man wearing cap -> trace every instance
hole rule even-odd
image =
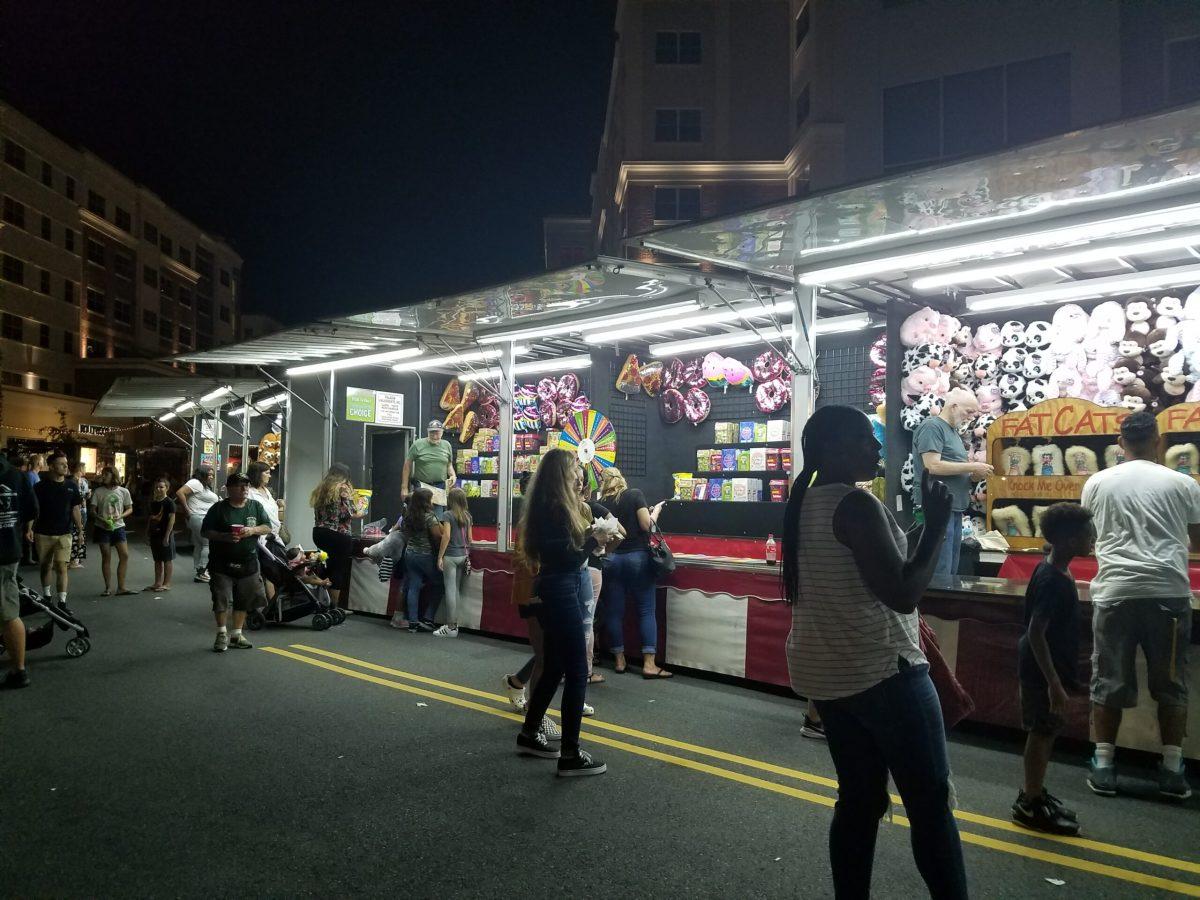
[[[210,543],[209,572],[211,594],[217,629],[213,650],[221,653],[230,648],[249,649],[253,646],[244,636],[242,630],[248,611],[265,606],[267,602],[259,568],[257,553],[258,536],[271,534],[271,525],[265,509],[258,501],[247,497],[249,478],[241,472],[234,472],[226,481],[227,498],[212,505],[204,517],[200,532]],[[233,608],[233,633],[227,633],[226,621],[231,604]]]
[[[456,476],[453,466],[453,453],[448,441],[443,440],[443,423],[435,418],[428,423],[426,438],[418,439],[410,446],[402,473],[402,500],[407,501],[410,494],[410,486],[440,489],[442,503],[434,506],[437,512],[444,512],[445,492],[455,484]]]

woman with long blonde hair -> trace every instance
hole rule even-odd
[[[575,455],[559,448],[548,452],[539,465],[522,508],[519,530],[519,563],[536,573],[535,591],[541,602],[538,613],[543,632],[543,669],[527,706],[525,722],[517,739],[518,753],[558,760],[558,776],[596,775],[605,773],[607,767],[579,747],[579,734],[587,681],[586,645],[583,622],[584,610],[592,595],[591,578],[585,566],[589,554],[598,547],[589,513],[579,497],[581,475]],[[540,726],[560,680],[564,682],[561,707],[562,721],[561,749],[553,746]]]
[[[327,573],[332,583],[329,593],[334,606],[338,606],[341,593],[348,586],[353,549],[351,534],[351,522],[364,516],[356,507],[354,501],[354,491],[348,467],[343,464],[334,463],[310,495],[310,505],[314,511],[313,541],[317,547],[328,554]]]

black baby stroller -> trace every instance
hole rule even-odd
[[[51,643],[56,627],[64,631],[75,632],[65,645],[66,654],[72,658],[83,657],[91,648],[89,631],[65,604],[55,604],[44,599],[36,592],[26,587],[18,576],[21,619],[43,613],[48,616],[48,620],[34,628],[26,624],[26,651],[38,649]],[[5,652],[2,638],[0,638],[0,655]]]
[[[262,577],[275,587],[275,597],[263,609],[251,611],[247,618],[247,627],[257,631],[267,624],[289,622],[312,614],[312,627],[319,631],[344,622],[347,615],[333,605],[327,590],[323,587],[309,585],[300,580],[298,571],[290,566],[285,549],[281,542],[268,539],[265,546],[260,543],[258,553]]]

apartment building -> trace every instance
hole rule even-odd
[[[85,419],[93,402],[119,374],[173,373],[178,370],[156,360],[181,352],[232,342],[237,334],[242,259],[224,240],[208,234],[148,190],[86,150],[67,144],[6,104],[0,105],[0,374],[5,401],[0,440],[15,428],[36,432],[39,417],[58,425],[56,409],[66,409],[72,423]]]
[[[616,16],[617,39],[603,139],[592,184],[591,251],[622,255],[625,239],[663,225],[745,209],[775,199],[875,178],[887,173],[982,154],[1080,128],[1200,98],[1200,4],[1153,0],[704,0],[620,0]],[[554,243],[558,220],[547,222],[547,247]]]

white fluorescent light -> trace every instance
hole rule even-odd
[[[195,407],[196,406],[195,402],[189,401],[175,408],[174,411],[177,414],[181,414]]]
[[[649,347],[650,355],[658,357],[682,355],[708,350],[729,348],[764,343],[755,331],[737,331],[678,341],[654,344]],[[870,317],[866,312],[817,320],[814,330],[815,334],[827,334],[859,330],[871,326]],[[763,333],[768,339],[790,341],[798,332],[793,324],[779,329],[766,329]]]
[[[162,422],[167,422],[176,418],[176,413],[172,412],[169,412],[159,417],[158,417],[157,421]]]
[[[481,334],[475,338],[479,344],[488,344],[514,340],[524,340],[572,333],[595,327],[607,327],[659,318],[669,313],[680,313],[699,309],[699,304],[696,300],[682,303],[671,304],[621,313],[614,313],[593,317],[583,317],[573,321]]]
[[[791,298],[763,306],[755,304],[733,309],[726,308],[713,311],[675,317],[612,330],[584,334],[583,339],[588,344],[599,344],[664,331],[671,331],[716,324],[767,318],[773,315],[782,318],[789,318],[796,308]]]
[[[592,363],[591,355],[577,355],[515,364],[512,371],[513,376],[535,374],[549,372],[570,371],[590,367]],[[499,378],[502,373],[501,368],[490,368],[476,373],[471,377],[475,380],[481,380]]]
[[[1171,236],[1144,237],[1139,240],[1127,241],[1100,247],[1083,246],[1044,256],[1032,258],[1014,258],[1008,262],[968,269],[957,268],[952,271],[915,279],[913,285],[914,290],[922,291],[993,278],[1016,275],[1115,259],[1119,257],[1134,256],[1181,249],[1200,244],[1200,231],[1192,230]]]
[[[400,349],[359,356],[303,365],[286,369],[286,375],[293,376],[329,372],[375,364],[389,362],[419,356],[424,352],[418,347],[408,347]]]
[[[200,403],[205,403],[223,396],[228,393],[232,392],[232,387],[228,385],[216,389],[204,395],[200,399]]]
[[[259,401],[255,401],[251,404],[253,408],[264,409],[276,405],[283,402],[288,399],[289,393],[285,391]]]
[[[486,361],[500,357],[505,351],[499,348],[484,350],[472,351],[437,357],[426,357],[416,360],[400,363],[391,367],[393,372],[407,372],[427,368],[435,368],[439,366],[450,366],[461,363],[468,363]],[[528,352],[528,347],[518,347],[513,349],[516,355]]]
[[[833,282],[850,281],[887,272],[920,270],[995,255],[1009,254],[1066,244],[1122,236],[1134,231],[1200,223],[1200,205],[1192,204],[1187,206],[1089,223],[1050,229],[1009,237],[986,240],[868,260],[863,262],[812,270],[798,274],[797,278],[803,284],[816,286]]]
[[[817,320],[813,330],[817,334],[841,333],[865,329],[871,325],[870,315],[866,313],[857,313],[831,317]]]
[[[1009,291],[981,296],[967,300],[966,305],[970,313],[1097,298],[1141,291],[1171,288],[1200,283],[1200,264],[1153,271],[1141,272],[1040,287]]]

